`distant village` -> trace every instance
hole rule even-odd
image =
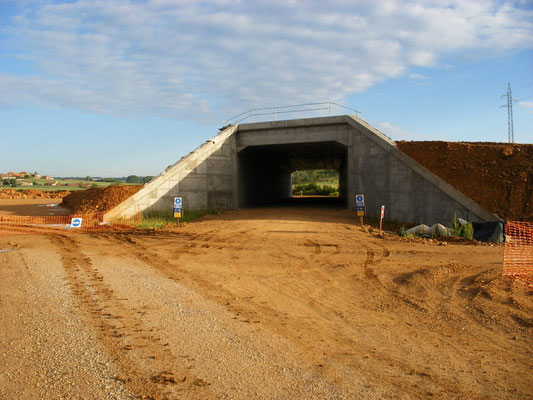
[[[3,186],[9,186],[13,187],[24,186],[63,186],[90,187],[91,183],[67,182],[62,182],[55,180],[50,176],[46,175],[42,176],[36,172],[30,173],[23,171],[18,173],[12,172],[4,173],[0,173],[0,181]]]

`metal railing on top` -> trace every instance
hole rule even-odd
[[[268,107],[251,109],[235,116],[229,119],[225,122],[226,125],[231,124],[231,125],[236,124],[250,118],[260,116],[274,115],[274,120],[277,120],[279,114],[300,113],[305,112],[328,111],[328,115],[332,115],[332,108],[339,108],[353,112],[357,116],[359,116],[359,111],[333,102],[320,102],[316,103],[309,103],[293,105]]]

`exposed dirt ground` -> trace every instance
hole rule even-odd
[[[396,143],[399,149],[488,210],[506,219],[524,221],[533,221],[533,144],[483,143],[449,142],[435,141],[409,142],[401,141]]]
[[[74,213],[93,213],[109,211],[139,191],[144,186],[140,185],[113,185],[103,188],[91,188],[86,190],[73,192],[71,193],[63,199],[62,206],[68,208]]]
[[[0,239],[0,250],[0,398],[11,399],[170,399],[249,398],[274,399],[531,399],[533,357],[533,298],[530,292],[500,277],[503,247],[411,242],[384,239],[355,225],[353,213],[339,209],[295,208],[280,207],[229,212],[175,228],[141,234],[129,233],[58,236],[19,236]]]
[[[29,198],[17,198],[13,199],[0,199],[0,215],[36,216],[63,215],[67,215],[71,212],[65,208],[59,206],[61,199],[53,198],[37,198],[33,199]]]
[[[66,196],[71,192],[67,191],[48,191],[36,189],[27,189],[17,190],[7,188],[9,189],[0,189],[0,199],[57,199],[61,199]]]

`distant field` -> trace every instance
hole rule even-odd
[[[94,186],[103,188],[113,184],[128,185],[133,185],[128,183],[122,182],[118,183],[114,182],[103,182],[80,180],[73,179],[57,180],[53,180],[54,182],[58,182],[58,186],[47,186],[44,184],[51,181],[43,179],[27,179],[27,181],[34,182],[34,181],[38,183],[38,185],[24,186],[18,186],[14,187],[10,186],[0,186],[0,190],[5,189],[25,190],[29,189],[33,189],[53,191],[69,191],[84,190]],[[79,184],[89,184],[89,187],[80,187]],[[61,186],[66,184],[76,184],[76,186]]]
[[[331,179],[327,180],[317,180],[316,183],[317,185],[324,186],[330,186],[334,188],[338,188],[339,184],[337,179]],[[296,185],[297,184],[292,184],[293,189]]]

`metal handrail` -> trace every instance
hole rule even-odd
[[[276,115],[277,120],[277,114],[283,114],[299,112],[305,112],[323,110],[329,110],[329,114],[331,115],[331,107],[334,106],[354,112],[357,117],[361,113],[357,110],[330,101],[330,102],[307,103],[294,105],[280,106],[257,108],[248,110],[229,119],[224,124],[229,125],[236,124],[251,117],[257,116]],[[290,109],[296,107],[308,107],[294,110]],[[262,112],[267,110],[274,110],[269,112]],[[318,106],[324,106],[327,105],[327,107],[315,107]]]

